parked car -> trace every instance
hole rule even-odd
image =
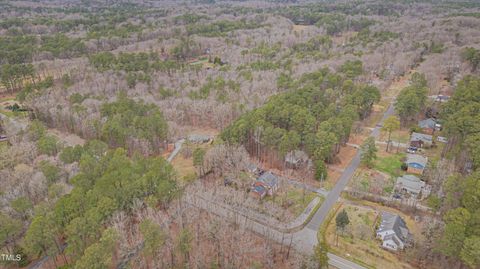
[[[406,149],[407,153],[413,153],[411,154],[417,153],[418,149],[417,147],[410,147]]]

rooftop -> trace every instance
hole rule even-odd
[[[407,156],[406,163],[409,164],[414,163],[419,164],[424,167],[426,166],[428,162],[428,158],[422,156],[417,154],[407,154]]]
[[[422,141],[430,143],[432,143],[432,136],[430,135],[419,133],[414,132],[411,134],[411,138],[410,141]]]
[[[256,180],[262,182],[269,186],[273,186],[272,187],[278,184],[278,177],[273,174],[274,173],[268,172],[266,172],[264,173]]]
[[[381,232],[386,231],[393,230],[396,235],[400,239],[404,242],[406,241],[409,235],[409,231],[404,220],[399,216],[398,215],[387,212],[382,212],[382,220],[377,232]]]
[[[418,125],[419,125],[420,128],[429,128],[433,129],[435,128],[437,123],[435,119],[431,118],[430,118],[423,120],[419,121]]]
[[[405,175],[401,177],[398,177],[396,183],[401,185],[403,189],[404,187],[407,191],[418,194],[426,184],[417,177],[413,175]]]
[[[203,143],[207,142],[212,139],[212,137],[208,135],[194,134],[190,134],[189,136],[188,134],[187,140],[191,142],[198,143]]]

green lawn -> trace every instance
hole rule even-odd
[[[379,157],[377,159],[375,162],[374,169],[378,170],[378,171],[386,173],[392,176],[397,177],[401,175],[402,173],[401,167],[402,163],[402,158],[404,158],[406,154],[402,153],[397,153],[392,155]]]
[[[287,191],[278,194],[273,202],[285,208],[293,214],[293,215],[298,216],[304,211],[307,206],[314,198],[318,196],[321,200],[322,203],[324,199],[323,196],[319,196],[316,194],[309,191],[305,191],[305,194],[302,189],[293,187],[288,187]],[[267,197],[267,201],[273,201],[272,197]]]
[[[8,148],[9,147],[7,142],[5,140],[4,142],[0,142],[0,152],[6,151]]]

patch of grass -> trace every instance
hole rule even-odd
[[[375,162],[374,167],[378,171],[386,173],[394,177],[399,177],[402,173],[401,167],[402,163],[402,159],[406,156],[405,155],[404,153],[397,153],[387,156],[378,158]]]
[[[0,142],[0,152],[2,152],[6,151],[9,147],[8,143],[6,142],[8,141],[2,141],[4,142]]]
[[[267,197],[267,201],[272,201],[277,204],[285,208],[289,211],[295,216],[299,216],[313,199],[318,196],[321,200],[321,204],[324,198],[314,193],[307,191],[304,193],[302,189],[293,187],[289,187],[285,192],[278,194],[274,200],[272,197]]]
[[[182,180],[185,178],[191,177],[192,174],[196,176],[196,169],[193,165],[193,161],[191,158],[187,158],[189,159],[183,157],[182,154],[178,154],[172,161],[172,165],[177,173],[179,179]]]
[[[393,131],[391,138],[394,141],[402,143],[406,143],[409,142],[410,138],[410,134],[408,130],[398,130],[394,132]]]

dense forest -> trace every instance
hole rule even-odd
[[[479,268],[480,262],[480,6],[477,1],[388,1],[374,0],[309,2],[298,0],[246,1],[194,0],[180,4],[176,1],[99,1],[83,0],[11,1],[0,1],[0,216],[0,254],[19,254],[20,260],[0,260],[1,268],[327,268],[327,251],[366,267],[385,268],[385,263],[374,263],[377,258],[389,262],[392,268]],[[318,248],[303,249],[285,227],[303,217],[309,222],[324,203],[357,151],[362,160],[354,177],[364,194],[370,189],[380,189],[381,201],[350,196],[354,183],[344,188],[342,207],[370,203],[353,211],[339,211],[344,227],[334,229],[336,244],[327,241],[328,221],[335,222],[333,209],[326,214],[324,226],[313,232]],[[442,126],[433,132],[434,146],[418,151],[428,157],[427,169],[419,178],[432,187],[424,201],[391,203],[395,179],[401,175],[411,132],[421,132],[417,122],[429,118]],[[367,240],[378,225],[379,212],[387,208],[414,222],[415,242],[407,250],[393,254],[381,248],[378,239]],[[278,194],[266,194],[264,199],[251,198],[258,175],[267,170],[278,178]],[[273,227],[284,220],[279,237],[261,233],[245,223],[253,219]],[[286,163],[289,153],[303,151],[309,159],[307,166],[292,168]],[[339,236],[352,244],[348,248],[357,251],[369,245],[362,257],[337,249]],[[212,211],[220,204],[236,213],[226,216]],[[388,121],[378,122],[390,107],[393,112]],[[381,130],[381,138],[370,137],[371,130]],[[215,206],[200,206],[208,197]],[[376,207],[376,213],[364,213],[366,208]],[[305,222],[293,231],[304,232]],[[353,231],[368,224],[366,231]],[[382,177],[388,186],[377,182]]]
[[[351,80],[362,73],[361,62],[347,62],[341,66],[342,73],[331,73],[326,68],[313,73],[305,74],[297,80],[285,79],[290,83],[288,92],[274,96],[264,105],[240,117],[233,125],[226,128],[222,135],[223,139],[229,142],[245,144],[254,156],[261,156],[271,150],[282,159],[289,152],[300,148],[304,149],[315,162],[317,179],[323,179],[327,176],[324,161],[331,162],[333,157],[339,150],[339,146],[345,143],[350,135],[353,122],[359,118],[366,118],[369,114],[373,104],[380,100],[380,92],[376,87],[356,84]],[[271,155],[268,159],[273,160]]]

